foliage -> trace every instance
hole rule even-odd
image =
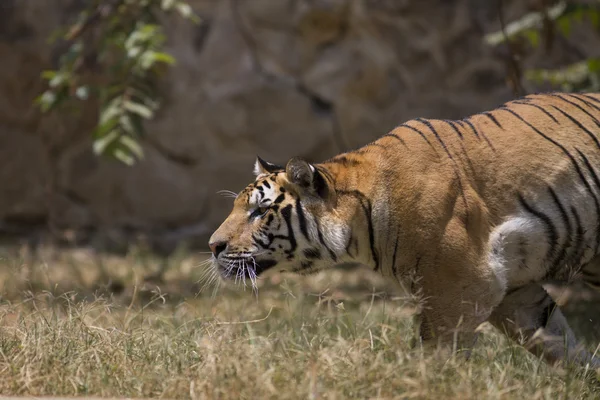
[[[508,24],[500,31],[486,35],[485,40],[489,45],[496,46],[504,43],[508,45],[511,50],[522,49],[524,42],[535,49],[543,44],[548,51],[553,45],[558,34],[568,39],[576,25],[585,23],[590,24],[595,30],[600,30],[600,1],[597,0],[591,4],[578,4],[566,1],[559,1],[553,5],[543,7],[541,10],[527,14],[520,19]],[[560,87],[563,91],[600,91],[600,58],[593,57],[554,69],[533,68],[525,71],[525,78],[538,84],[545,83]],[[520,56],[512,54],[515,59]]]
[[[138,142],[143,133],[143,122],[153,117],[159,107],[159,98],[156,88],[157,79],[167,66],[174,64],[175,59],[164,51],[165,36],[161,22],[165,15],[174,11],[184,18],[195,22],[199,21],[187,2],[182,0],[92,0],[79,15],[75,23],[55,36],[65,42],[66,51],[60,58],[57,70],[46,71],[41,75],[48,83],[48,89],[35,100],[43,112],[47,112],[77,101],[95,101],[99,103],[99,119],[93,134],[93,149],[96,154],[109,155],[129,165],[143,156],[142,149]]]

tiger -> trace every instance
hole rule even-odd
[[[283,166],[257,158],[254,167],[255,180],[235,196],[232,211],[209,239],[213,267],[224,281],[250,278],[253,282],[266,271],[312,274],[346,262],[362,264],[422,297],[424,304],[418,319],[418,338],[424,343],[451,343],[458,334],[465,349],[472,348],[477,336],[478,326],[487,321],[513,340],[550,363],[568,362],[600,368],[600,359],[586,350],[575,336],[563,313],[542,285],[548,282],[582,280],[593,288],[600,288],[600,93],[568,93],[556,92],[533,94],[504,103],[501,107],[458,120],[417,118],[405,122],[373,142],[316,164],[294,156]]]

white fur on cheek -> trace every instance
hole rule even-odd
[[[349,238],[349,228],[346,224],[342,224],[338,221],[332,218],[324,217],[321,221],[321,228],[324,240],[337,255],[344,251],[347,242]]]

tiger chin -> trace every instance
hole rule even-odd
[[[286,271],[308,275],[347,261],[361,263],[423,296],[425,302],[420,318],[419,334],[425,343],[455,342],[457,335],[467,348],[474,343],[476,327],[487,320],[506,335],[552,363],[560,362],[577,363],[600,369],[600,361],[580,345],[559,308],[542,286],[547,281],[581,279],[591,287],[600,288],[600,94],[549,93],[528,96],[505,104],[496,109],[459,120],[431,120],[419,118],[406,122],[368,145],[315,164],[296,157],[281,166],[258,158],[254,170],[257,179],[238,194],[230,214],[209,240],[214,265],[224,280],[250,279],[254,283],[257,277],[269,271]]]

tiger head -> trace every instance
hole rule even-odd
[[[266,162],[258,157],[255,166],[256,180],[239,193],[234,201],[233,209],[226,219],[210,238],[209,244],[213,257],[213,266],[225,280],[241,280],[250,279],[254,286],[256,277],[267,270],[295,272],[306,274],[318,271],[339,261],[340,249],[344,249],[348,234],[346,226],[336,209],[336,195],[331,174],[323,167],[313,165],[299,158],[292,158],[285,167]]]

